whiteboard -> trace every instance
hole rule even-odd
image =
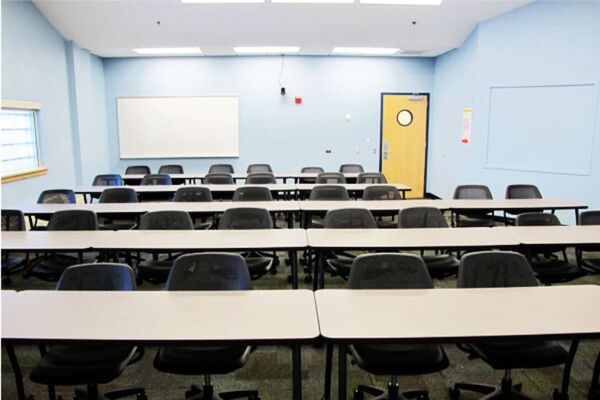
[[[120,158],[124,159],[139,158],[182,158],[205,157],[239,157],[239,96],[230,95],[216,96],[170,97],[117,97],[117,106]]]

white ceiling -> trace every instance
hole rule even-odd
[[[404,50],[404,56],[436,56],[461,45],[478,23],[526,4],[533,0],[446,0],[439,6],[414,6],[343,4],[273,4],[268,0],[263,4],[183,4],[178,0],[122,0],[118,1],[96,0],[34,0],[36,5],[65,38],[102,57],[127,57],[140,56],[131,49],[143,47],[199,46],[205,55],[233,55],[233,46],[301,46],[300,55],[329,55],[333,46],[355,46],[396,47]]]

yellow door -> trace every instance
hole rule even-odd
[[[413,189],[407,193],[407,197],[424,197],[425,179],[428,112],[428,96],[424,95],[382,94],[382,104],[381,161],[382,171],[389,183],[401,183],[409,186]]]

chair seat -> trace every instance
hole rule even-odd
[[[339,275],[343,277],[347,277],[350,273],[352,265],[354,260],[350,258],[342,257],[327,259],[327,264]]]
[[[448,367],[449,363],[446,355],[441,346],[433,344],[386,344],[384,345],[357,345],[349,346],[349,350],[352,356],[353,360],[360,368],[377,375],[418,375],[440,371]]]
[[[135,352],[135,347],[127,346],[85,345],[76,345],[72,346],[53,346],[37,365],[33,369],[30,374],[30,379],[38,384],[71,385],[98,384],[107,383],[118,377],[128,364]]]
[[[240,368],[245,364],[248,357],[252,350],[250,346],[205,346],[200,347],[184,346],[173,346],[171,347],[161,347],[157,352],[154,361],[154,365],[156,369],[163,372],[188,375],[200,375],[227,374]]]
[[[273,265],[273,258],[267,257],[260,257],[250,256],[245,258],[245,259],[250,275],[252,279],[257,279],[264,275],[269,271],[270,271]]]
[[[96,261],[93,259],[85,259],[81,261],[77,257],[66,254],[54,254],[40,262],[27,272],[27,274],[45,280],[53,281],[58,280],[64,271],[64,270],[73,265],[84,263],[92,263]]]
[[[584,265],[590,267],[594,269],[600,269],[600,258],[585,257],[581,260],[583,264]]]
[[[571,264],[567,261],[563,260],[555,260],[553,261],[549,261],[537,263],[532,263],[532,267],[542,283],[547,284],[568,282],[586,275],[586,273],[583,269],[576,265]]]
[[[17,256],[13,257],[8,257],[4,259],[2,259],[1,270],[6,271],[20,266],[25,263],[25,258],[20,256]]]
[[[469,218],[457,218],[457,227],[491,227],[495,226],[495,221],[493,217],[489,215],[471,214],[460,214],[462,217],[466,216]]]
[[[508,369],[533,368],[541,368],[564,364],[569,358],[568,352],[564,348],[554,341],[528,340],[516,339],[514,340],[489,341],[474,343],[469,343],[469,347],[485,362],[495,369],[501,370]]]
[[[422,260],[423,259],[432,277],[440,279],[451,275],[457,274],[460,262],[457,258],[449,254],[440,254],[438,255],[426,255],[422,256]]]
[[[148,280],[152,282],[157,282],[164,283],[167,279],[170,272],[173,264],[173,260],[148,260],[139,263],[136,269],[138,277]]]
[[[376,221],[378,228],[383,229],[394,229],[398,228],[398,222],[396,221],[378,220]]]

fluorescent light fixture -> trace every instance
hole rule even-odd
[[[271,0],[272,3],[284,3],[311,4],[351,4],[355,3],[355,0]]]
[[[182,4],[230,4],[239,3],[265,3],[265,0],[180,0]]]
[[[331,54],[346,55],[391,55],[395,54],[399,52],[399,48],[388,48],[366,47],[334,47]]]
[[[398,5],[419,6],[439,6],[444,0],[358,0],[362,4],[370,4],[393,5]]]
[[[136,48],[132,50],[138,54],[147,55],[194,55],[202,53],[201,49],[197,47],[159,47],[155,48]]]
[[[247,55],[262,54],[272,55],[279,54],[287,54],[298,53],[300,50],[300,48],[296,46],[241,46],[237,47],[234,47],[234,52],[237,54],[249,54]]]

